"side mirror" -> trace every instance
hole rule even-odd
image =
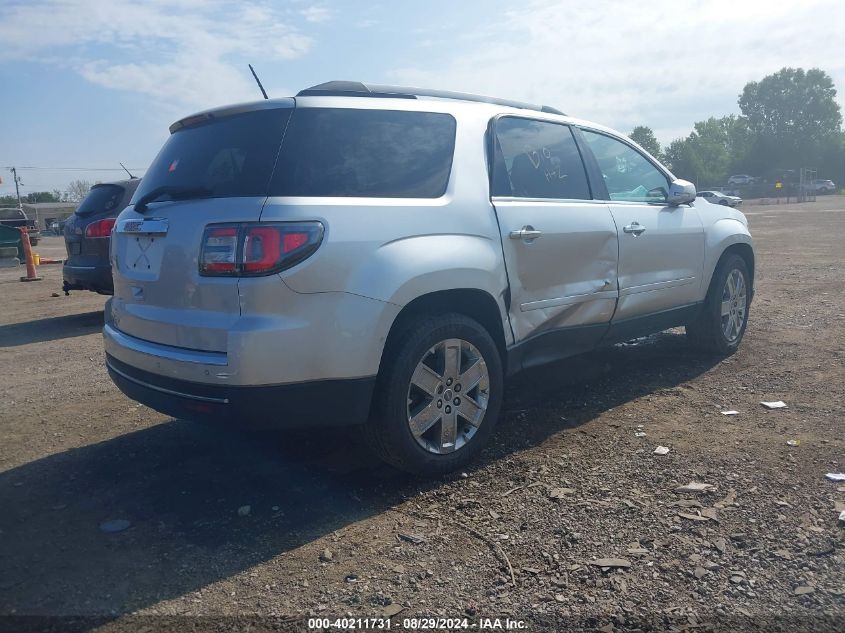
[[[668,197],[668,204],[674,206],[689,203],[696,199],[696,190],[694,185],[686,180],[676,179],[670,185]]]

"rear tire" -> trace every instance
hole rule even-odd
[[[745,260],[737,254],[731,253],[723,256],[713,276],[704,305],[696,320],[686,325],[686,334],[690,341],[703,352],[723,356],[733,354],[738,348],[747,327],[751,298],[750,274]]]
[[[476,321],[460,314],[448,314],[440,316],[420,316],[406,323],[391,336],[379,374],[371,419],[364,428],[365,441],[380,458],[397,468],[416,475],[437,476],[461,468],[476,457],[492,435],[500,410],[503,388],[503,367],[498,348],[487,330]]]

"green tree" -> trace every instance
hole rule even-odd
[[[692,155],[692,148],[687,138],[677,138],[667,145],[664,151],[664,159],[676,177],[696,182],[696,176],[694,163]]]
[[[698,187],[713,187],[720,186],[737,164],[744,160],[749,142],[747,129],[740,118],[733,116],[718,118],[712,117],[704,121],[696,122],[693,130],[687,138],[676,139],[668,145],[665,151],[665,158],[675,175],[693,181]]]
[[[638,144],[653,156],[659,160],[661,159],[661,147],[651,128],[647,126],[640,125],[635,127],[629,135],[629,138]]]
[[[748,83],[739,97],[739,105],[749,130],[753,138],[748,158],[748,165],[762,172],[784,167],[795,168],[810,165],[817,165],[821,157],[823,146],[828,145],[831,137],[838,137],[841,132],[842,116],[836,98],[837,93],[832,80],[823,70],[815,68],[806,71],[800,68],[785,68],[760,80]]]
[[[54,193],[46,191],[41,192],[32,192],[22,197],[22,201],[26,203],[58,202],[62,201],[54,195]]]

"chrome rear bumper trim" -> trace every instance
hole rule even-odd
[[[206,365],[225,366],[229,365],[226,353],[200,351],[181,348],[145,341],[123,333],[108,323],[104,327],[103,334],[115,344],[133,351],[168,360],[194,363]]]

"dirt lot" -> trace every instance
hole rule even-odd
[[[845,472],[845,247],[845,197],[828,197],[804,205],[756,206],[747,209],[758,250],[757,293],[741,352],[721,362],[693,355],[680,332],[670,332],[526,374],[510,383],[496,441],[473,470],[440,481],[420,482],[371,461],[352,432],[259,436],[172,420],[126,399],[110,382],[104,369],[100,335],[104,297],[82,293],[52,297],[61,282],[60,266],[41,266],[42,282],[19,284],[20,271],[1,271],[0,288],[0,610],[0,628],[204,629],[306,628],[308,617],[392,615],[394,629],[410,616],[466,617],[469,628],[495,617],[523,620],[528,630],[725,629],[845,631],[845,528],[836,520],[845,503],[845,484],[825,480],[827,472]],[[713,485],[706,493],[676,493],[674,489],[693,480]],[[117,518],[132,522],[127,530],[106,534],[100,524]],[[36,250],[45,255],[61,253],[60,238],[48,238]],[[601,558],[625,558],[624,568],[608,569],[591,564]],[[767,412],[761,400],[784,400],[789,408]],[[78,619],[16,619],[7,616],[82,616]],[[672,449],[664,456],[652,454],[658,444]],[[168,616],[227,616],[222,620]]]

